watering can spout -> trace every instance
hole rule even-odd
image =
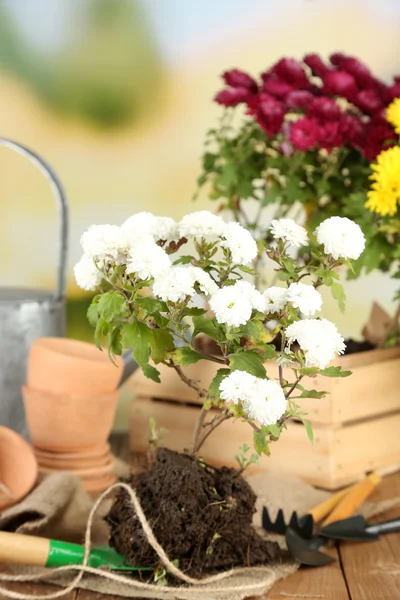
[[[122,386],[126,381],[139,367],[139,366],[136,362],[133,357],[132,351],[130,350],[125,352],[122,357],[124,362],[124,365],[121,377],[118,384],[118,388]]]

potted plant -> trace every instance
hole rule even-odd
[[[357,277],[363,269],[367,272],[378,269],[388,272],[397,253],[397,237],[387,229],[376,227],[376,218],[365,206],[369,184],[370,164],[381,151],[398,143],[392,119],[386,118],[386,109],[400,94],[400,78],[396,76],[390,85],[381,81],[357,58],[336,53],[331,55],[329,64],[324,63],[317,54],[308,54],[300,61],[285,57],[269,68],[257,79],[238,69],[227,71],[222,75],[226,86],[214,98],[224,109],[219,125],[208,132],[202,161],[203,169],[198,181],[199,186],[208,185],[210,198],[219,202],[218,210],[229,210],[236,220],[253,232],[259,247],[258,262],[264,254],[264,245],[269,242],[266,226],[271,219],[271,213],[277,218],[293,217],[311,231],[322,221],[331,216],[346,216],[360,225],[366,237],[366,249],[348,272],[349,278]]]
[[[257,254],[257,246],[251,234],[237,222],[225,223],[222,218],[206,211],[186,215],[179,223],[147,213],[135,214],[120,227],[108,225],[92,226],[82,237],[83,257],[75,271],[78,284],[85,289],[99,289],[87,313],[98,345],[106,335],[111,359],[127,348],[133,348],[133,355],[146,377],[156,382],[161,378],[159,367],[171,369],[201,400],[202,404],[187,452],[177,453],[162,447],[155,451],[148,470],[132,478],[131,482],[158,541],[185,571],[198,576],[207,568],[226,568],[236,565],[263,564],[278,559],[278,546],[260,538],[251,525],[256,497],[240,474],[253,459],[243,448],[237,469],[209,466],[201,457],[203,444],[223,422],[238,420],[252,430],[256,455],[268,454],[270,444],[284,437],[288,422],[294,419],[302,421],[310,438],[313,432],[298,398],[322,398],[326,392],[304,387],[303,379],[318,375],[323,378],[347,377],[351,373],[329,363],[345,349],[344,341],[334,324],[318,316],[323,302],[317,288],[334,283],[337,268],[360,255],[366,242],[359,226],[345,218],[327,219],[310,237],[304,228],[293,222],[275,220],[270,230],[271,240],[266,249],[278,272],[285,274],[286,287],[271,287],[263,294],[242,278]],[[110,526],[110,543],[133,563],[157,567],[158,558],[142,532],[140,523],[131,508],[126,492],[121,491],[106,518]],[[214,377],[204,385],[185,373],[185,367],[202,362],[211,363],[217,367]],[[196,346],[196,338],[207,334],[219,349],[219,353],[210,353]],[[290,256],[291,248],[306,245],[313,250],[300,262]],[[276,379],[268,366],[276,364],[279,368]],[[208,302],[212,316],[201,306],[204,301]]]

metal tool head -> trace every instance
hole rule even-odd
[[[371,533],[366,530],[368,525],[364,517],[358,515],[349,518],[334,522],[324,527],[319,531],[320,535],[328,538],[340,540],[366,541],[370,541],[379,539],[379,535],[376,533]]]
[[[312,534],[313,534],[314,522],[312,515],[306,515],[300,518],[295,510],[292,514],[288,523],[286,523],[282,509],[279,510],[274,521],[271,519],[267,508],[264,506],[262,514],[262,525],[265,530],[283,535],[285,534],[288,527],[292,528],[296,532],[303,538],[311,538]]]
[[[131,571],[145,571],[153,569],[146,568],[134,567],[129,564],[124,557],[108,546],[100,546],[92,549],[89,555],[88,562],[87,561],[88,566],[96,568],[107,567],[112,570]]]
[[[324,539],[317,536],[307,540],[302,537],[292,529],[288,527],[285,534],[286,543],[289,551],[294,559],[304,565],[316,567],[325,566],[334,562],[336,559],[319,551],[319,547],[324,543]]]

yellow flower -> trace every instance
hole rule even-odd
[[[378,213],[382,215],[394,215],[397,210],[397,202],[400,201],[400,147],[396,146],[381,152],[377,158],[377,163],[372,165],[373,174],[369,178],[373,180],[370,191],[368,193],[368,200],[365,205],[370,211]]]
[[[388,122],[392,124],[397,134],[400,134],[400,98],[396,98],[388,107],[386,111],[386,118]]]

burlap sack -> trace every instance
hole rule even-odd
[[[265,567],[237,569],[233,574],[222,580],[204,585],[183,585],[179,587],[144,587],[128,576],[101,571],[98,575],[87,574],[76,586],[105,594],[138,598],[151,598],[165,600],[242,600],[249,597],[264,595],[276,581],[294,572],[299,567],[289,559],[285,563]],[[3,514],[0,519],[0,529],[23,531],[62,539],[83,538],[88,514],[92,502],[82,489],[78,480],[67,474],[49,476],[24,502]],[[249,476],[248,480],[258,495],[257,510],[254,519],[255,527],[261,528],[261,507],[266,505],[272,514],[281,507],[288,516],[295,509],[301,514],[331,495],[299,481],[266,472]],[[363,511],[366,516],[377,514],[399,503],[400,498],[380,503],[366,503]],[[44,577],[48,581],[67,586],[77,573],[64,572]],[[104,505],[94,522],[93,535],[100,540],[104,535],[104,528],[100,517],[104,510]],[[35,569],[19,568],[17,573],[32,574],[39,573]],[[283,536],[274,537],[283,545]]]

